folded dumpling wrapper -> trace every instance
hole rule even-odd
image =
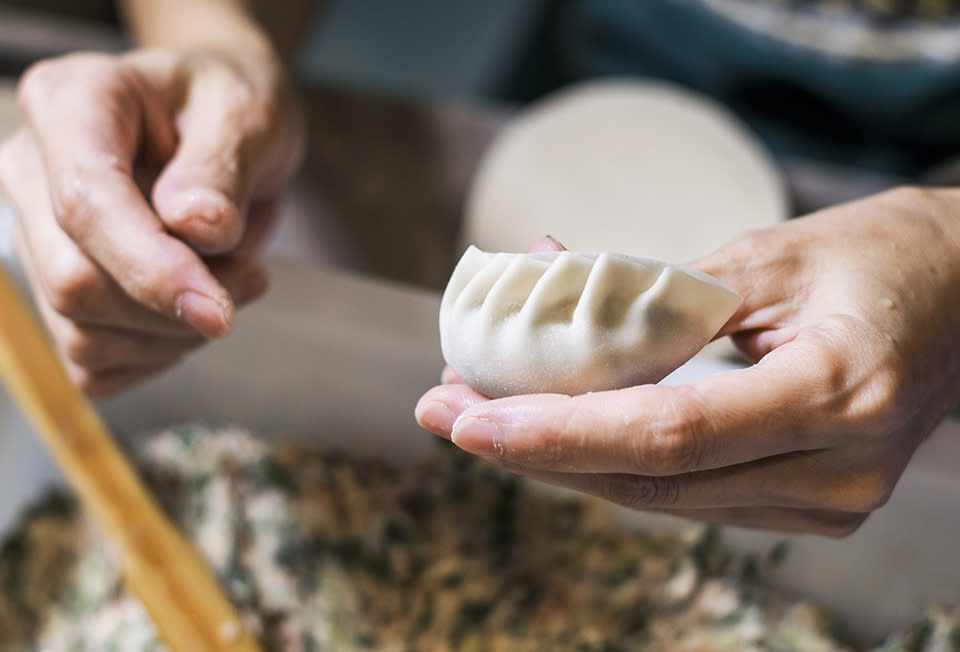
[[[657,382],[689,359],[714,337],[743,301],[739,294],[718,280],[702,272],[687,267],[611,253],[551,252],[527,253],[488,253],[471,246],[459,261],[444,292],[440,312],[441,345],[446,362],[465,382],[489,398],[528,393],[560,393],[572,395]]]

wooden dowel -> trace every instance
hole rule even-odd
[[[10,390],[57,461],[85,507],[103,527],[119,548],[127,587],[144,604],[166,645],[173,652],[257,652],[260,647],[220,588],[207,563],[169,521],[116,444],[89,401],[70,380],[46,334],[2,265],[0,265],[0,369]]]

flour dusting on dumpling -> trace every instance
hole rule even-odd
[[[453,273],[444,294],[440,312],[440,334],[444,357],[453,370],[475,389],[490,397],[553,391],[573,395],[659,381],[705,346],[741,304],[741,296],[712,276],[687,267],[611,253],[543,252],[524,254],[488,253],[471,246],[464,254]]]

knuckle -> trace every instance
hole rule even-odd
[[[867,370],[850,363],[851,347],[873,347],[875,342],[868,333],[862,333],[855,342],[842,338],[824,337],[817,341],[807,363],[815,366],[820,380],[817,401],[823,409],[822,413],[856,431],[868,435],[886,436],[890,431],[906,424],[910,416],[909,405],[902,400],[908,389],[906,360],[889,346],[878,356],[869,354],[879,360]]]
[[[846,401],[849,394],[850,384],[849,371],[846,358],[839,344],[822,337],[807,359],[807,364],[812,365],[818,370],[820,401],[825,404],[832,404]]]
[[[59,84],[61,62],[56,59],[46,59],[33,64],[22,74],[17,90],[17,98],[20,108],[29,115],[34,107],[43,106],[49,99],[51,95]]]
[[[860,429],[868,433],[885,436],[893,430],[903,427],[910,420],[910,403],[902,400],[909,390],[906,363],[902,356],[891,354],[869,373],[852,396],[845,410],[848,420],[852,423],[858,424]]]
[[[843,341],[822,333],[810,333],[802,363],[803,367],[802,372],[811,379],[808,401],[812,417],[819,420],[822,424],[847,420],[851,404],[857,400],[858,382],[849,363],[850,353]]]
[[[90,204],[87,185],[84,181],[84,176],[78,171],[74,171],[65,179],[66,183],[57,184],[51,187],[51,198],[54,215],[60,227],[73,239],[79,241],[84,239],[86,234],[91,233],[95,214]]]
[[[109,189],[127,183],[129,179],[128,171],[118,157],[111,155],[101,155],[81,163],[75,162],[58,171],[56,182],[50,184],[50,197],[52,210],[57,223],[64,232],[81,245],[99,231],[115,209],[115,201]]]
[[[744,232],[736,236],[730,241],[729,250],[735,254],[734,259],[754,262],[768,260],[772,252],[779,251],[775,245],[778,239],[782,236],[768,229],[752,229]]]
[[[867,514],[881,508],[889,501],[897,479],[884,470],[877,470],[860,474],[833,488],[831,494],[825,502],[835,509],[845,512],[851,512]]]
[[[660,475],[672,475],[691,471],[700,467],[707,455],[708,425],[704,414],[688,391],[682,404],[675,404],[666,417],[649,429],[647,437],[634,437],[629,440],[633,442],[633,457],[636,468]]]
[[[273,130],[280,116],[280,103],[275,94],[257,86],[254,82],[239,74],[234,74],[226,85],[222,100],[222,105],[229,123],[242,126],[242,135],[237,145],[262,143]]]
[[[273,123],[279,113],[277,100],[269,93],[264,92],[249,80],[241,76],[236,76],[230,84],[225,99],[225,104],[229,112],[242,117],[247,123],[255,125],[269,125]]]
[[[82,88],[88,90],[107,87],[125,80],[123,74],[124,66],[120,65],[117,59],[109,55],[96,53],[79,53],[56,58],[46,59],[33,64],[23,74],[17,88],[18,103],[26,115],[33,115],[37,109],[52,105],[53,96],[63,91],[73,81],[82,77],[84,81]]]
[[[807,249],[802,246],[804,239],[810,237],[786,226],[773,229],[769,228],[750,230],[736,236],[720,250],[723,269],[740,270],[753,276],[758,274],[794,272],[803,265]]]
[[[654,458],[653,467],[655,471],[665,474],[683,473],[698,468],[703,458],[702,438],[693,430],[688,429],[683,431],[677,431],[667,436],[662,435],[657,438],[654,450]]]
[[[234,74],[228,86],[225,100],[227,107],[235,111],[247,112],[256,104],[259,94],[254,84],[240,74]]]
[[[222,108],[228,120],[234,123],[243,125],[256,124],[259,117],[260,106],[262,101],[259,93],[254,84],[241,75],[235,74],[223,84],[221,96]]]
[[[96,337],[78,326],[73,326],[61,337],[61,347],[66,358],[80,368],[88,370],[94,370],[102,358],[102,347]]]
[[[95,395],[99,385],[97,374],[88,368],[68,362],[66,365],[68,375],[72,382],[82,391],[86,394],[91,396]]]
[[[608,477],[601,481],[597,493],[603,498],[611,502],[634,509],[641,509],[657,507],[662,508],[674,506],[679,501],[680,489],[678,478],[670,476],[628,476],[617,475]]]
[[[81,317],[98,298],[101,279],[99,269],[79,253],[61,255],[49,268],[45,276],[48,302],[56,312],[68,318]]]
[[[863,390],[857,393],[856,400],[852,401],[848,409],[849,417],[863,424],[867,431],[885,435],[892,429],[899,428],[909,420],[909,409],[899,401],[905,390],[905,374],[902,369],[894,365],[886,365],[872,374]]]

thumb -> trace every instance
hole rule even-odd
[[[158,178],[153,190],[153,203],[158,215],[168,229],[200,253],[209,255],[227,253],[240,243],[246,229],[246,215],[255,182],[253,164],[263,146],[262,142],[269,127],[264,116],[257,118],[249,105],[249,93],[243,94],[229,87],[230,81],[213,80],[205,85],[196,83],[179,118],[180,142],[174,156]]]
[[[687,264],[720,280],[741,294],[743,301],[738,309],[719,333],[717,337],[741,331],[765,328],[788,321],[802,305],[801,299],[808,294],[811,280],[816,273],[816,267],[810,265],[805,247],[783,225],[760,231],[751,232],[740,236],[713,252]]]

